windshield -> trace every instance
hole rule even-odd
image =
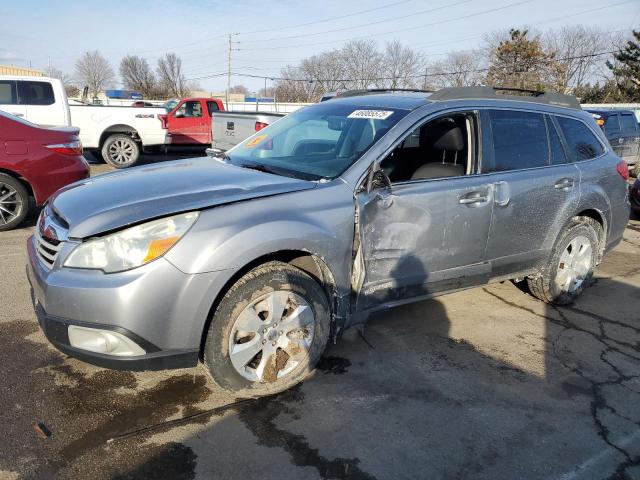
[[[394,125],[410,111],[406,110],[374,107],[362,107],[357,105],[331,102],[325,102],[298,111],[283,118],[243,142],[228,152],[227,158],[230,163],[289,176],[311,180],[330,179],[337,177],[357,160]]]

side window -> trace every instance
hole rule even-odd
[[[567,163],[567,160],[564,149],[561,142],[557,131],[550,117],[544,117],[547,125],[549,140],[549,149],[550,161],[551,165],[556,165],[563,164]]]
[[[179,116],[192,118],[195,117],[202,117],[202,109],[201,105],[199,101],[187,101],[182,104],[176,111],[176,116],[181,117]]]
[[[493,145],[494,160],[493,165],[483,165],[483,173],[507,171],[545,166],[549,164],[549,146],[547,138],[547,131],[544,118],[542,114],[526,112],[502,110],[493,110],[489,112]]]
[[[622,113],[620,116],[620,120],[621,126],[623,131],[628,132],[635,132],[637,128],[636,120],[634,115],[630,113]]]
[[[456,113],[432,120],[418,127],[406,135],[403,140],[379,165],[393,183],[461,176],[473,172],[475,150],[476,115],[471,113]]]
[[[16,86],[15,81],[0,81],[0,104],[7,105],[13,105],[17,104]]]
[[[604,127],[605,132],[608,137],[614,137],[620,135],[620,126],[617,114],[613,114],[608,116],[605,120]]]
[[[577,120],[565,117],[556,117],[566,140],[570,153],[573,157],[574,161],[588,160],[596,157],[600,155],[604,152],[604,148],[593,132],[582,122]]]
[[[52,85],[48,82],[28,81],[18,81],[18,93],[19,103],[25,105],[52,105],[55,101]]]
[[[207,103],[209,114],[210,115],[214,112],[220,111],[217,103],[212,101],[208,101]]]

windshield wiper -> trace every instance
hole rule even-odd
[[[245,168],[263,172],[282,176],[282,173],[276,169],[271,168],[268,166],[261,164],[241,164],[237,166],[239,166]]]

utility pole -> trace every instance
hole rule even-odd
[[[235,33],[230,33],[228,37],[228,62],[227,83],[227,87],[225,97],[225,101],[226,103],[225,108],[229,109],[229,96],[231,85],[231,53],[233,49],[232,46],[233,43],[232,38],[233,35],[238,35]]]

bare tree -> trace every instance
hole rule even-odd
[[[163,57],[161,57],[158,61],[157,71],[159,83],[172,95],[176,97],[184,97],[188,92],[188,88],[184,74],[182,72],[182,60],[174,53],[168,53]]]
[[[558,30],[550,30],[545,34],[544,43],[547,51],[553,52],[558,66],[551,70],[552,74],[551,82],[556,89],[567,94],[574,89],[582,87],[585,83],[593,77],[596,67],[601,60],[598,54],[607,49],[607,40],[603,30],[595,27],[588,27],[581,25],[565,26]]]
[[[282,69],[280,74],[282,78],[277,81],[275,87],[275,93],[279,101],[284,102],[310,102],[317,99],[321,93],[316,82],[304,72],[301,68],[288,65]]]
[[[229,91],[229,93],[236,94],[241,94],[245,95],[245,96],[249,94],[249,90],[246,86],[242,85],[234,85]]]
[[[365,89],[375,85],[381,76],[381,70],[383,58],[382,54],[378,51],[375,42],[372,40],[349,41],[341,50],[342,61],[344,62],[344,67],[346,78],[350,80],[351,88],[360,89]]]
[[[66,92],[67,96],[72,97],[79,95],[79,88],[74,83],[71,77],[60,70],[51,65],[49,65],[45,70],[45,74],[47,77],[54,78],[61,80]]]
[[[449,53],[445,58],[428,66],[425,76],[424,85],[438,88],[451,87],[476,86],[482,84],[483,80],[483,68],[485,61],[482,51],[476,50],[474,51],[462,51]]]
[[[156,79],[146,59],[133,55],[126,55],[121,61],[119,68],[120,75],[126,88],[140,92],[147,98],[152,97],[156,89]]]
[[[384,53],[381,59],[378,78],[374,83],[378,88],[414,88],[421,83],[420,76],[424,70],[424,62],[422,57],[416,52],[409,48],[404,46],[398,41],[393,41],[386,44]]]
[[[87,86],[91,95],[95,97],[115,80],[115,75],[113,70],[107,59],[100,54],[97,50],[85,52],[81,58],[76,61],[75,68],[75,74],[76,80],[84,86]]]

